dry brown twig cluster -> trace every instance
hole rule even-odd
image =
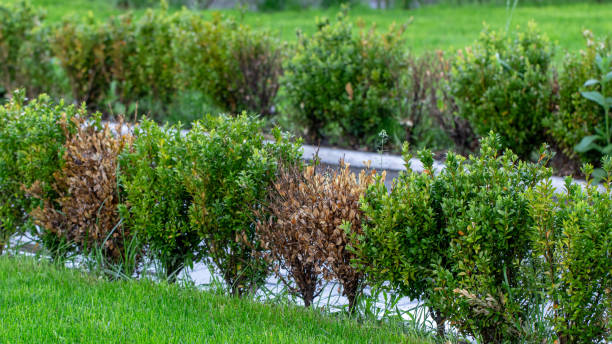
[[[350,235],[342,228],[348,225],[353,233],[361,233],[362,213],[360,209],[359,200],[367,188],[375,180],[376,170],[362,170],[358,176],[351,172],[348,164],[341,161],[339,170],[323,169],[312,166],[302,168],[295,166],[282,168],[276,181],[270,189],[267,210],[270,215],[259,220],[257,224],[257,232],[266,252],[267,259],[275,263],[274,270],[281,281],[294,293],[302,298],[306,306],[310,306],[315,297],[321,293],[323,280],[337,279],[342,286],[343,294],[348,298],[350,311],[354,308],[356,298],[361,290],[364,275],[350,265],[354,255],[349,249]],[[281,270],[287,271],[285,276]]]
[[[131,145],[132,135],[114,135],[109,126],[99,127],[95,124],[87,123],[85,118],[73,117],[77,129],[76,133],[70,133],[66,121],[62,125],[67,138],[63,157],[64,163],[62,169],[54,174],[54,183],[52,187],[59,197],[53,200],[46,198],[39,182],[35,184],[27,191],[32,195],[43,200],[43,207],[33,209],[31,214],[35,220],[35,223],[68,242],[75,242],[80,249],[90,249],[96,246],[102,248],[105,257],[113,261],[119,261],[124,253],[124,242],[131,236],[121,224],[117,207],[120,201],[117,179],[117,157],[124,147]],[[124,124],[120,119],[119,128]]]

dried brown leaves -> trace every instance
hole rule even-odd
[[[337,171],[330,170],[318,171],[314,166],[309,166],[303,171],[295,167],[282,169],[277,180],[270,191],[268,209],[270,216],[258,222],[257,231],[268,253],[268,258],[274,262],[277,274],[286,285],[291,286],[279,272],[279,268],[286,269],[289,278],[296,284],[292,291],[300,294],[307,307],[320,292],[322,280],[338,279],[343,288],[343,293],[349,300],[349,305],[352,310],[356,296],[360,291],[363,275],[351,266],[351,260],[356,257],[347,247],[350,243],[349,235],[341,227],[344,222],[350,223],[351,231],[360,233],[362,214],[358,201],[367,188],[374,180],[375,172],[362,170],[358,177],[341,161],[341,169]]]
[[[498,338],[503,332],[498,330],[504,328],[506,332],[517,336],[521,336],[520,327],[518,329],[516,319],[513,319],[509,312],[505,311],[506,303],[506,299],[501,291],[497,298],[490,294],[481,297],[464,289],[455,288],[453,291],[457,296],[466,300],[470,307],[473,313],[473,317],[483,317],[493,324],[487,328],[482,329],[485,337],[492,338]],[[500,316],[492,316],[495,314]]]
[[[64,126],[68,138],[65,147],[63,168],[54,174],[53,190],[60,196],[54,201],[43,198],[44,207],[33,209],[32,215],[38,225],[66,240],[74,243],[81,249],[94,247],[94,245],[103,245],[104,256],[112,260],[119,260],[123,253],[125,238],[130,236],[121,224],[117,208],[120,201],[117,180],[117,157],[124,147],[132,143],[131,135],[114,136],[107,124],[102,129],[92,124],[86,124],[83,118],[73,118],[78,129],[76,133],[70,134]],[[44,195],[38,183],[27,191],[35,196]]]

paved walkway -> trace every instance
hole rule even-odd
[[[326,165],[337,166],[342,158],[349,164],[353,170],[357,171],[366,167],[366,162],[371,161],[371,167],[379,171],[387,171],[387,178],[386,183],[389,187],[393,179],[402,171],[406,170],[406,165],[402,157],[398,155],[364,152],[326,147],[318,147],[310,145],[303,145],[303,160],[312,160],[314,155],[318,152],[320,162]],[[552,176],[552,184],[557,193],[564,191],[565,186],[565,177]],[[411,169],[419,173],[423,171],[423,164],[417,159],[412,158],[409,163]],[[434,161],[434,169],[438,172],[445,168],[444,164],[440,161]],[[585,186],[586,182],[583,180],[577,179],[573,182]],[[121,129],[122,132],[127,132],[128,128],[124,125]],[[182,133],[186,134],[188,130],[183,130]],[[604,189],[601,185],[599,190],[603,191]],[[116,124],[111,122],[111,126]]]
[[[352,168],[357,170],[366,168],[366,162],[371,161],[371,168],[387,171],[388,183],[402,171],[406,170],[405,160],[400,155],[382,154],[355,151],[325,147],[317,147],[309,145],[303,145],[303,158],[310,161],[317,151],[321,162],[327,165],[338,165],[339,160],[343,158]],[[552,176],[552,184],[555,188],[557,193],[563,191],[565,187],[565,177]],[[409,163],[412,170],[421,173],[423,170],[423,164],[417,159],[412,158]],[[438,172],[445,168],[444,164],[439,161],[434,161],[434,169]],[[586,182],[583,180],[574,180],[575,183],[585,186]],[[602,192],[604,187],[599,187]]]

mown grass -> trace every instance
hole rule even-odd
[[[439,49],[448,51],[456,50],[470,44],[477,38],[485,23],[495,29],[504,29],[508,23],[509,13],[505,6],[485,5],[467,5],[463,6],[438,5],[424,7],[414,10],[373,10],[362,6],[351,9],[351,17],[354,22],[369,25],[375,24],[379,30],[385,30],[393,23],[401,24],[413,20],[406,33],[408,45],[417,54],[426,51]],[[560,50],[559,56],[563,55],[564,50],[578,50],[585,46],[582,34],[583,29],[591,29],[598,37],[612,33],[612,3],[597,4],[589,3],[546,5],[524,5],[520,3],[512,15],[511,27],[524,26],[532,20],[554,41],[558,42]],[[338,8],[326,10],[313,9],[298,11],[268,12],[264,13],[233,10],[225,10],[221,12],[256,27],[270,29],[277,33],[281,39],[291,42],[296,40],[296,33],[298,29],[307,34],[313,33],[316,29],[316,17],[334,17]],[[33,5],[44,8],[49,22],[54,23],[60,21],[64,16],[75,15],[82,17],[91,15],[101,19],[124,12],[114,6],[112,1],[96,0],[69,0],[65,1],[47,0],[29,0]],[[23,0],[0,0],[0,3],[13,3]],[[205,11],[204,16],[212,16],[213,11]],[[135,11],[137,15],[145,11],[140,9]]]
[[[396,329],[381,325],[361,324],[349,319],[341,319],[315,311],[307,311],[302,308],[262,304],[248,300],[237,299],[189,288],[143,281],[128,281],[110,282],[97,279],[80,271],[60,268],[31,258],[2,256],[0,260],[0,343],[314,343],[425,343],[405,336]]]

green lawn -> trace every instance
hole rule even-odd
[[[338,319],[298,307],[286,307],[260,304],[252,301],[226,297],[191,289],[145,281],[110,282],[99,280],[75,270],[59,269],[47,263],[42,263],[30,258],[10,258],[3,255],[0,259],[0,343],[280,343],[423,343],[423,341],[412,340],[389,328],[372,325],[359,325],[355,321]]]
[[[379,11],[361,7],[351,10],[351,18],[356,22],[362,21],[367,24],[376,24],[379,29],[385,29],[393,22],[404,23],[414,18],[406,34],[409,46],[417,53],[435,49],[452,50],[466,46],[475,40],[485,23],[494,28],[504,28],[509,17],[507,9],[502,6],[480,5],[456,6],[441,5],[424,7],[411,11],[399,10]],[[511,27],[518,25],[525,25],[533,19],[551,39],[558,42],[561,49],[560,56],[565,49],[574,50],[582,48],[584,44],[581,32],[585,29],[590,29],[597,35],[612,34],[612,4],[581,3],[577,4],[543,5],[539,6],[527,5],[519,5],[513,15]],[[243,21],[256,27],[269,28],[276,32],[283,40],[294,41],[298,29],[311,34],[315,29],[315,18],[324,16],[333,17],[338,9],[324,10],[287,11],[274,13],[265,13],[249,12],[245,13]],[[113,6],[112,1],[100,0],[29,0],[36,6],[42,7],[46,10],[49,22],[58,22],[63,16],[75,14],[81,16],[93,15],[102,19],[122,12]],[[225,14],[240,18],[240,13],[235,10],[225,10]],[[15,2],[22,0],[0,0],[0,4]],[[210,16],[212,12],[208,11],[205,15]]]

